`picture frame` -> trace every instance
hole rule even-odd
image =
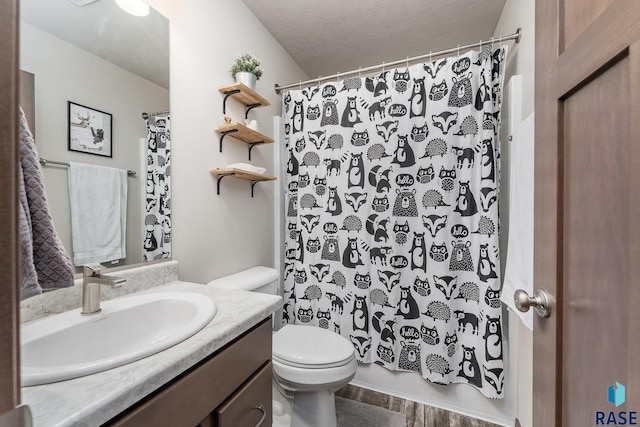
[[[68,102],[68,150],[108,157],[112,157],[113,144],[112,137],[112,114],[69,101]]]

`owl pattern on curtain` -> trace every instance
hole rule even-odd
[[[489,398],[503,397],[504,374],[501,319],[498,236],[498,205],[500,159],[499,136],[505,46],[493,52],[489,46],[480,52],[474,50],[458,57],[386,71],[372,77],[352,78],[285,93],[283,100],[287,157],[285,179],[286,225],[284,287],[285,293],[284,322],[311,325],[335,331],[353,342],[359,362],[379,364],[391,370],[412,371],[437,384],[469,383]]]

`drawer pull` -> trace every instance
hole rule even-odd
[[[260,427],[264,420],[265,420],[267,413],[264,408],[262,404],[259,404],[261,405],[254,407],[263,413],[260,419],[255,426],[256,427]]]

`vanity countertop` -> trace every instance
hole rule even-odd
[[[82,426],[90,427],[100,425],[134,404],[200,361],[218,350],[280,308],[282,301],[281,297],[177,281],[165,284],[144,292],[192,292],[207,295],[218,305],[218,311],[213,320],[198,333],[184,341],[159,353],[123,366],[80,378],[49,384],[22,388],[22,403],[30,406],[35,427]]]

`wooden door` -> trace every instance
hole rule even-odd
[[[640,235],[640,0],[537,0],[536,10],[535,260],[534,281],[536,288],[547,289],[555,300],[551,317],[546,319],[534,316],[534,427],[579,427],[611,424],[609,412],[613,411],[620,425],[620,411],[640,411],[640,306]],[[626,402],[618,407],[608,402],[608,387],[617,382],[626,387]],[[604,412],[604,422],[598,422],[599,412]]]

